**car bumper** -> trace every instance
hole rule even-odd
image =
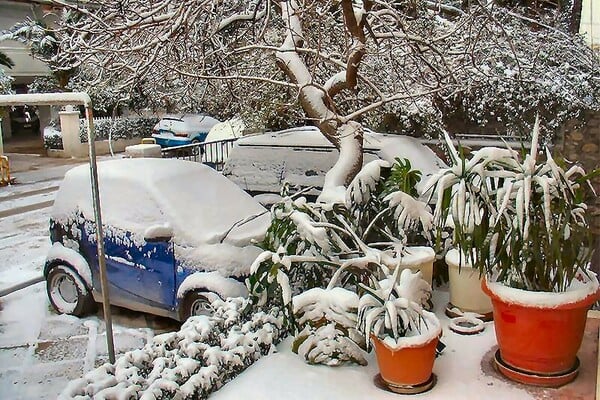
[[[157,145],[158,143],[162,147],[169,147],[180,146],[190,144],[193,142],[188,138],[179,137],[171,136],[165,136],[158,134],[153,134],[152,136],[155,140]]]

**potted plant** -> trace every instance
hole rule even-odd
[[[435,188],[438,200],[434,216],[439,225],[451,216],[454,229],[453,240],[457,249],[466,255],[469,263],[486,276],[481,286],[492,300],[495,318],[495,327],[499,348],[496,358],[498,369],[509,378],[525,383],[544,386],[558,386],[573,380],[577,373],[578,361],[576,355],[581,343],[588,309],[599,297],[599,285],[595,274],[588,269],[592,254],[591,237],[584,215],[586,208],[583,199],[585,186],[590,178],[580,167],[574,166],[567,170],[554,160],[547,148],[544,160],[538,154],[539,122],[536,122],[530,152],[521,159],[518,153],[509,149],[485,148],[478,151],[468,160],[456,151],[447,137],[447,142],[453,164],[449,169],[441,172],[429,182],[429,186]]]
[[[419,393],[430,389],[434,383],[432,371],[441,329],[440,322],[434,314],[423,309],[421,303],[428,298],[431,288],[422,278],[421,272],[414,273],[408,269],[396,268],[392,274],[373,288],[360,285],[366,291],[359,300],[358,313],[358,329],[374,344],[381,380],[388,389],[400,393]]]
[[[481,287],[481,275],[479,271],[470,264],[466,255],[462,254],[456,249],[450,249],[445,256],[445,261],[448,268],[449,288],[449,303],[446,309],[446,314],[451,318],[460,317],[468,313],[474,314],[474,316],[483,321],[491,321],[493,317],[491,300],[483,291]]]

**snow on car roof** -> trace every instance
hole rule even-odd
[[[394,162],[396,157],[409,159],[413,168],[421,171],[424,177],[432,174],[447,165],[429,148],[423,144],[416,138],[403,135],[378,133],[365,129],[364,140],[364,151],[375,153],[381,158],[389,162]],[[287,147],[325,147],[330,148],[334,147],[316,127],[306,126],[275,132],[271,132],[242,138],[237,141],[237,146],[264,146]],[[273,153],[273,157],[277,157],[277,153]],[[420,184],[425,183],[423,178]]]
[[[208,130],[212,127],[220,122],[220,121],[210,116],[203,114],[167,114],[162,117],[161,120],[169,120],[180,121],[184,123],[191,128],[202,129]]]
[[[99,186],[103,220],[103,224],[124,229],[141,236],[150,225],[169,223],[173,227],[175,243],[185,245],[194,245],[213,241],[237,222],[253,215],[266,212],[262,206],[225,177],[208,167],[201,164],[182,160],[150,158],[112,160],[98,163]],[[51,217],[57,220],[70,217],[75,210],[81,211],[87,219],[93,220],[93,210],[90,185],[90,172],[87,164],[68,171],[57,195]],[[255,229],[251,234],[259,234],[264,224],[248,224],[248,229]]]

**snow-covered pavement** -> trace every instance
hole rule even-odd
[[[440,318],[443,328],[442,340],[447,346],[435,362],[433,371],[437,379],[436,385],[429,391],[414,397],[433,400],[494,399],[502,400],[539,399],[582,399],[591,400],[595,398],[596,364],[600,319],[589,318],[583,343],[578,355],[582,365],[577,381],[558,389],[538,388],[512,382],[501,376],[493,367],[493,354],[497,348],[493,322],[485,323],[485,331],[472,336],[456,334],[448,329],[449,320],[443,312],[448,300],[448,292],[444,289],[434,289],[433,296],[436,315]],[[306,364],[300,357],[291,351],[292,340],[288,338],[277,346],[280,352],[261,359],[210,397],[215,400],[251,400],[274,399],[299,400],[328,400],[333,399],[356,400],[367,399],[390,400],[402,398],[402,395],[386,392],[374,385],[373,379],[379,373],[374,352],[367,356],[368,366],[347,365],[336,367]]]
[[[57,315],[49,305],[45,290],[45,283],[42,282],[0,298],[0,399],[54,399],[70,380],[77,378],[107,360],[105,330],[101,313],[81,319],[64,315]],[[50,245],[48,234],[49,211],[64,173],[76,164],[71,160],[64,161],[66,165],[57,165],[56,160],[51,160],[50,166],[44,165],[44,159],[35,158],[32,169],[22,168],[13,174],[17,179],[17,184],[0,188],[0,291],[41,275],[44,261]],[[179,325],[173,321],[116,308],[113,315],[116,352],[120,353],[132,349],[142,347],[146,341],[156,333],[177,329]],[[18,156],[19,161],[24,162],[24,156]]]

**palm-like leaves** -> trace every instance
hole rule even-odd
[[[469,262],[484,272],[497,274],[497,279],[511,286],[523,289],[541,291],[564,291],[570,284],[579,268],[585,268],[591,257],[591,239],[584,216],[586,206],[582,202],[582,183],[588,179],[580,167],[575,166],[566,171],[554,160],[550,152],[546,148],[545,161],[539,161],[538,150],[539,123],[535,125],[530,153],[521,161],[517,153],[509,149],[484,148],[476,152],[468,160],[447,140],[453,162],[452,167],[441,171],[429,181],[427,187],[435,190],[431,195],[437,197],[434,219],[440,231],[452,219],[454,245],[470,257]]]
[[[358,306],[359,311],[358,318],[359,330],[363,332],[367,338],[371,333],[381,339],[390,337],[396,340],[403,337],[418,335],[424,327],[425,321],[422,316],[423,309],[420,303],[428,296],[423,296],[424,292],[429,295],[431,290],[430,286],[421,278],[421,272],[414,273],[408,269],[396,269],[392,275],[375,288],[362,286],[366,293],[360,298]]]

